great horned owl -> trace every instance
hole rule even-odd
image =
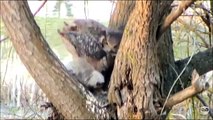
[[[113,67],[115,57],[111,55],[111,50],[107,50],[106,44],[107,45],[111,45],[107,48],[113,48],[119,44],[119,40],[109,44],[110,40],[106,40],[111,38],[120,39],[117,36],[108,32],[107,28],[105,27],[101,24],[93,20],[89,20],[77,19],[79,20],[74,20],[74,25],[72,25],[65,23],[65,25],[62,31],[58,31],[59,33],[63,38],[63,40],[68,50],[71,54],[74,54],[73,58],[75,62],[72,62],[72,66],[68,64],[64,66],[70,67],[72,68],[67,68],[68,70],[72,70],[78,77],[81,83],[88,87],[97,88],[103,84],[104,83],[102,90],[106,91],[107,90],[110,77]],[[102,92],[99,93],[102,94]]]
[[[115,57],[122,37],[122,32],[108,29],[105,26],[98,22],[94,20],[88,19],[76,19],[69,23],[65,22],[62,31],[59,31],[60,35],[64,38],[63,41],[67,49],[73,56],[74,57],[81,57],[85,59],[88,63],[92,65],[95,69],[103,74],[105,78],[105,81],[109,82],[112,70],[113,70],[114,62]],[[106,90],[107,88],[108,82],[107,84],[106,82]]]
[[[61,32],[60,34],[64,37],[64,41],[66,41],[68,47],[71,46],[75,49],[74,50],[70,52],[75,52],[78,56],[79,57],[83,58],[94,67],[97,71],[101,72],[107,69],[108,64],[107,63],[107,59],[109,58],[107,54],[104,50],[101,43],[96,40],[91,34],[86,33],[82,33],[70,31],[65,33]]]
[[[116,53],[120,44],[120,43],[122,36],[123,33],[121,31],[109,29],[100,23],[94,20],[90,19],[76,19],[71,22],[72,23],[66,23],[65,21],[65,25],[63,29],[65,31],[73,31],[81,33],[88,33],[95,37],[95,40],[99,41],[102,45],[104,47],[105,51],[110,51]]]

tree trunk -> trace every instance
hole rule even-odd
[[[158,3],[155,1],[137,1],[134,9],[130,16],[130,18],[127,23],[121,43],[115,60],[115,64],[113,72],[111,77],[111,81],[108,95],[108,99],[113,103],[116,103],[123,106],[117,107],[118,113],[119,118],[155,118],[157,115],[156,107],[154,105],[154,101],[158,102],[162,95],[161,91],[159,91],[161,87],[160,70],[159,57],[157,54],[157,45],[156,34],[158,25],[160,21],[152,18],[159,18],[158,14],[159,10],[155,10],[158,8]],[[118,90],[121,98],[117,97],[118,96],[117,92]]]
[[[135,105],[136,97],[138,94],[148,94],[142,90],[144,86],[142,85],[137,85],[141,87],[139,87],[135,90],[135,86],[131,85],[136,77],[138,81],[143,81],[147,75],[149,80],[154,76],[149,77],[148,73],[151,71],[146,72],[147,69],[140,69],[140,62],[133,62],[136,58],[141,60],[141,64],[145,64],[148,66],[156,61],[146,62],[142,62],[145,57],[140,58],[140,54],[147,54],[142,49],[139,54],[137,50],[143,48],[144,46],[136,46],[137,43],[133,42],[133,40],[141,41],[138,39],[136,34],[135,38],[131,36],[131,32],[135,34],[145,33],[137,36],[142,37],[146,32],[155,36],[155,33],[150,30],[149,28],[147,32],[142,31],[146,29],[142,20],[140,24],[136,23],[133,19],[139,20],[139,13],[134,16],[134,15],[129,16],[133,9],[139,12],[139,9],[143,9],[147,11],[156,13],[158,12],[159,16],[154,16],[153,20],[157,19],[159,24],[163,23],[165,18],[170,11],[169,6],[174,1],[161,1],[161,5],[157,6],[158,10],[156,11],[148,9],[146,7],[136,8],[133,7],[136,3],[129,2],[124,3],[119,1],[116,6],[115,10],[111,18],[110,22],[109,27],[114,29],[125,30],[122,40],[121,46],[116,59],[113,74],[111,78],[112,79],[108,95],[110,101],[118,104],[125,103],[124,105],[118,108],[118,116],[121,118],[126,118],[126,114],[128,113],[128,117],[135,117],[134,110],[138,111],[137,105]],[[159,72],[157,73],[160,77],[161,84],[162,86],[157,88],[160,92],[160,97],[166,97],[174,81],[185,65],[188,59],[188,58],[175,62],[174,58],[173,49],[173,43],[171,33],[171,29],[168,29],[162,36],[157,43],[158,44],[153,46],[157,47],[157,57],[155,58],[159,60],[158,66]],[[202,74],[212,69],[211,65],[213,59],[208,57],[213,55],[210,48],[204,52],[196,54],[196,57],[192,58],[193,63],[187,67],[187,70],[182,78],[184,85],[188,80],[191,75],[192,69],[197,69]],[[205,58],[202,56],[206,56],[206,60],[205,65],[210,65],[204,67],[205,70],[193,65],[202,63],[198,62],[198,58]],[[173,93],[180,90],[180,84],[176,83],[176,87],[172,89]],[[125,56],[130,50],[135,51],[126,58]],[[129,19],[133,21],[132,23],[128,22],[130,26],[125,28],[126,24]],[[136,93],[137,95],[133,95],[134,91],[143,91],[142,93]],[[138,102],[143,104],[147,102],[144,99]],[[140,11],[142,15],[140,19],[144,19],[145,16],[142,16],[145,14]],[[162,102],[159,98],[158,101],[162,107]],[[149,54],[148,59],[149,60],[153,59]],[[145,75],[140,73],[144,73],[142,71],[146,71]],[[157,28],[158,26],[157,24],[153,25]],[[136,70],[137,74],[133,74]],[[142,114],[143,119],[145,114]],[[135,97],[131,99],[132,95]],[[154,24],[152,21],[150,24]],[[155,105],[157,105],[156,102],[155,100]],[[128,6],[134,5],[131,7]],[[153,93],[153,91],[150,92]],[[131,103],[128,102],[131,101]]]
[[[177,68],[175,66],[175,61],[173,51],[173,44],[171,31],[170,27],[163,35],[160,39],[158,45],[159,43],[157,50],[158,48],[157,52],[160,60],[160,67],[162,71],[163,76],[161,76],[162,78],[160,79],[164,79],[164,86],[163,88],[165,91],[166,96],[170,88],[169,86],[171,86],[177,76],[175,73],[173,68]],[[135,6],[135,2],[137,1],[118,1],[116,4],[115,10],[114,10],[112,15],[110,19],[109,26],[107,27],[114,29],[122,31],[124,31],[126,24],[129,19],[129,17],[133,10]],[[169,7],[172,2],[173,1],[163,1],[164,6],[161,6],[162,12],[164,9],[164,12],[160,14],[163,14],[165,16],[170,12],[170,9],[166,9],[166,10],[163,8]],[[156,18],[154,19],[158,19],[160,18]],[[163,18],[162,21],[164,20]],[[166,12],[167,14],[165,14]]]
[[[78,83],[72,79],[76,78],[74,76],[70,76],[53,53],[47,43],[44,39],[39,28],[34,20],[29,7],[27,1],[1,1],[1,14],[4,24],[6,27],[11,40],[14,47],[20,58],[27,69],[40,87],[45,93],[50,100],[59,110],[64,115],[66,119],[75,118],[94,118],[94,115],[87,110],[85,106],[86,106],[86,100],[80,91],[79,87],[79,83]]]
[[[117,30],[119,30],[123,31],[125,27],[131,13],[135,6],[135,1],[117,1],[116,6],[110,19],[109,24],[109,28]]]

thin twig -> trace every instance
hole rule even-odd
[[[205,46],[207,48],[208,48],[208,44],[204,38],[197,32],[195,28],[193,28],[185,22],[180,18],[179,18],[176,20],[184,26],[184,27],[193,32],[195,33],[193,34],[195,34],[200,38],[202,42]]]
[[[163,112],[167,102],[173,89],[177,82],[180,78],[182,74],[183,74],[191,60],[195,52],[195,43],[193,47],[193,52],[191,56],[183,69],[174,82],[172,86],[173,87],[171,87],[166,99],[161,111],[160,115],[162,115]]]
[[[169,63],[170,66],[173,70],[178,77],[178,73],[176,69]],[[184,89],[184,85],[180,77],[179,79],[182,89]]]
[[[41,5],[36,11],[33,15],[33,16],[37,16],[35,15],[42,9],[40,8],[44,8],[42,7],[46,4],[47,0],[44,0],[44,1]]]
[[[7,59],[6,66],[4,74],[2,81],[2,83],[3,85],[6,77],[6,76],[9,63],[9,59],[8,61]],[[8,58],[10,58],[11,52],[13,47],[11,46],[8,54]]]
[[[213,14],[211,10],[207,9],[202,3],[200,5],[194,4],[195,9],[196,8],[200,8],[207,12],[208,13],[212,15]]]

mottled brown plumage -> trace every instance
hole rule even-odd
[[[73,57],[80,57],[84,59],[91,65],[95,68],[94,69],[100,72],[105,76],[105,80],[107,81],[106,90],[110,79],[111,73],[113,69],[115,56],[119,47],[122,36],[122,32],[114,30],[110,30],[100,23],[94,20],[88,19],[76,19],[69,23],[63,23],[65,24],[62,30],[63,31],[59,31],[60,35],[63,37],[63,41],[66,47],[71,54],[73,54]]]

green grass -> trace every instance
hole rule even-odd
[[[64,21],[68,21],[68,19],[51,18],[47,18],[37,17],[35,19],[40,28],[43,35],[46,40],[50,46],[50,47],[55,49],[59,53],[62,58],[66,57],[68,55],[65,47],[62,42],[62,40],[60,36],[57,31],[57,29],[62,29],[63,25],[64,25]]]

